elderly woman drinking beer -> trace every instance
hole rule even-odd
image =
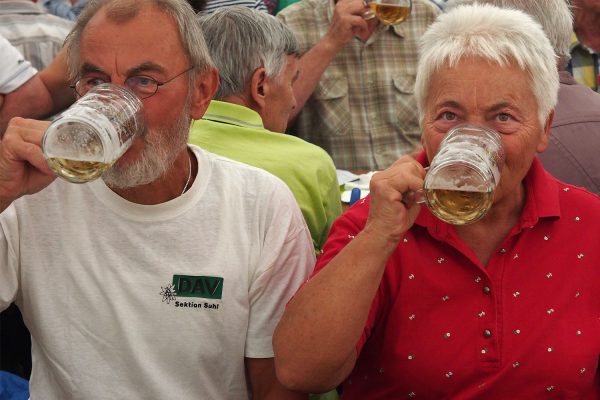
[[[510,398],[568,398],[595,399],[600,397],[600,199],[591,193],[556,180],[545,171],[535,155],[545,150],[559,87],[553,48],[537,23],[520,11],[478,5],[459,7],[439,17],[423,37],[415,90],[419,105],[424,153],[416,160],[406,156],[372,178],[370,198],[356,204],[335,222],[314,274],[289,303],[274,336],[276,368],[281,383],[294,390],[320,392],[342,384],[344,399],[463,398],[505,399]],[[457,126],[497,136],[502,149],[496,182],[488,188],[492,204],[473,220],[462,221],[463,207],[471,207],[469,190],[477,195],[478,185],[468,189],[448,174],[445,187],[426,187],[437,156],[449,145],[444,140]],[[459,216],[450,222],[438,218],[437,206]],[[412,200],[423,190],[427,205]],[[480,158],[491,157],[485,147],[480,147]],[[447,199],[442,189],[459,199]],[[433,202],[431,192],[440,194]]]

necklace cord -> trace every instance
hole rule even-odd
[[[185,184],[181,193],[182,196],[186,191],[191,180],[192,174],[191,155],[190,157],[189,150],[186,150],[186,151],[188,155],[188,168],[189,170],[187,180]]]

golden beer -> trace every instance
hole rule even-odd
[[[42,142],[43,154],[50,168],[59,176],[70,182],[81,183],[96,179],[125,153],[132,143],[136,135],[143,132],[145,124],[142,104],[139,98],[127,88],[105,83],[94,87],[52,122],[45,131]]]
[[[58,158],[54,158],[50,157],[47,161],[50,168],[56,173],[71,182],[76,183],[83,183],[93,180],[97,178],[113,164],[96,161],[87,161]]]
[[[404,21],[408,16],[410,14],[411,8],[410,6],[403,6],[392,4],[379,3],[379,2],[374,1],[369,3],[369,6],[378,19],[383,23],[387,25],[391,25],[400,23]]]
[[[429,208],[438,218],[451,224],[458,225],[463,225],[475,222],[486,214],[492,204],[493,196],[493,191],[488,191],[484,192],[478,191],[439,189],[424,189],[425,194]]]

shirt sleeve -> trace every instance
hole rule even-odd
[[[15,208],[11,204],[0,216],[0,311],[5,309],[15,300],[19,286],[19,267],[17,250],[14,245],[15,240],[11,240],[13,235],[18,231],[18,226]]]
[[[29,61],[25,60],[21,53],[6,39],[0,35],[0,54],[3,54],[0,58],[0,93],[4,94],[12,92],[26,82],[37,73],[36,68],[32,67]]]
[[[280,319],[286,305],[301,284],[308,278],[314,266],[315,260],[311,236],[296,202],[288,188],[282,183],[272,193],[272,200],[264,205],[264,209],[269,210],[266,220],[262,255],[259,267],[251,278],[251,283],[249,291],[250,311],[245,351],[245,356],[251,358],[270,358],[274,356],[272,345],[272,336],[275,328]]]

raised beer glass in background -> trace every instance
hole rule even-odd
[[[410,14],[412,7],[412,0],[366,0],[365,3],[370,9],[363,14],[364,19],[370,19],[376,17],[385,25],[393,25],[402,23]]]
[[[432,160],[425,177],[422,193],[413,194],[406,196],[420,203],[426,203],[432,213],[445,222],[456,225],[465,225],[475,222],[483,217],[492,205],[494,192],[500,178],[505,156],[500,137],[498,133],[491,129],[477,126],[463,124],[455,127],[448,132],[441,143],[438,152]]]
[[[42,145],[43,152],[49,166],[55,173],[69,182],[82,183],[96,179],[126,152],[131,144],[135,135],[142,131],[143,125],[142,103],[137,96],[127,89],[106,82],[93,88],[54,120],[44,134]]]

